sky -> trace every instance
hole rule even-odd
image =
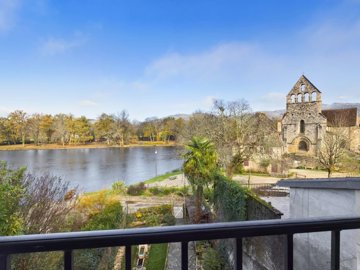
[[[159,117],[210,109],[213,99],[235,100],[246,99],[254,111],[285,109],[285,96],[303,73],[321,90],[324,103],[343,102],[360,102],[360,0],[254,0],[250,1],[230,0],[121,0],[0,0],[0,116],[6,116],[9,112],[19,109],[32,113],[71,113],[77,116],[84,115],[90,118],[96,118],[102,113],[116,113],[127,109],[131,119],[143,120],[147,117]]]

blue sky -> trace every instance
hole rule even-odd
[[[360,0],[287,1],[279,0],[255,0],[251,1],[229,0],[73,0],[0,0],[0,116],[19,108],[28,112],[58,113],[63,112],[95,118],[102,112],[113,113],[126,109],[132,119],[142,120],[148,116],[163,116],[209,109],[214,98],[229,100],[246,99],[254,110],[266,110],[281,109],[285,108],[285,96],[303,72],[323,93],[324,103],[341,102],[360,102]]]

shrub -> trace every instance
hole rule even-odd
[[[91,216],[89,220],[85,226],[84,227],[85,230],[105,230],[116,229],[120,227],[122,219],[123,214],[121,202],[114,201],[104,206],[103,210]]]
[[[145,190],[146,190],[146,188],[144,182],[141,182],[141,183],[133,185],[130,185],[127,190],[127,194],[134,196],[143,195]]]
[[[176,219],[172,214],[168,213],[164,215],[162,220],[162,224],[163,223],[169,226],[172,226],[176,224]]]
[[[160,187],[157,186],[149,188],[149,191],[151,195],[160,196],[172,194],[175,194],[179,196],[185,196],[189,195],[189,188],[188,186],[179,188],[177,187]]]
[[[208,247],[205,252],[204,255],[203,269],[206,270],[223,270],[224,268],[224,263],[219,253],[214,249],[210,247]]]
[[[125,183],[122,181],[117,181],[112,184],[112,189],[113,193],[118,194],[125,194],[127,190]]]
[[[171,205],[160,205],[162,206],[158,206],[146,208],[142,208],[137,211],[133,216],[134,216],[134,220],[138,221],[143,222],[148,226],[158,226],[164,223],[170,225],[175,221],[171,219],[172,213],[172,209]]]

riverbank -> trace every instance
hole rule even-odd
[[[16,145],[0,145],[0,151],[12,151],[35,150],[54,150],[77,149],[90,149],[113,148],[120,148],[139,147],[143,147],[166,146],[177,146],[176,142],[139,142],[139,143],[124,145],[125,146],[115,145],[110,145],[99,143],[94,143],[74,145],[70,145],[48,144],[37,145],[31,144],[25,144],[25,146],[20,144]]]

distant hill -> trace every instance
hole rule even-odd
[[[358,110],[358,114],[360,117],[360,103],[335,103],[331,104],[323,104],[322,109],[340,109],[353,108],[357,108]],[[281,118],[285,112],[285,109],[281,110],[267,111],[261,111],[259,112],[265,113],[268,117],[273,118]],[[173,117],[176,119],[181,118],[185,120],[188,120],[191,116],[191,114],[176,114],[167,116],[168,117]],[[162,117],[165,118],[167,118],[166,117]]]
[[[360,112],[360,103],[334,103],[330,105],[326,104],[323,104],[322,109],[338,109],[353,108],[357,108],[358,110],[358,115]]]
[[[353,108],[357,108],[358,110],[358,114],[360,117],[360,103],[334,103],[332,104],[324,104],[322,105],[322,109],[340,109]],[[272,118],[281,118],[285,112],[285,110],[276,110],[272,111],[261,111],[264,113],[269,117]]]

